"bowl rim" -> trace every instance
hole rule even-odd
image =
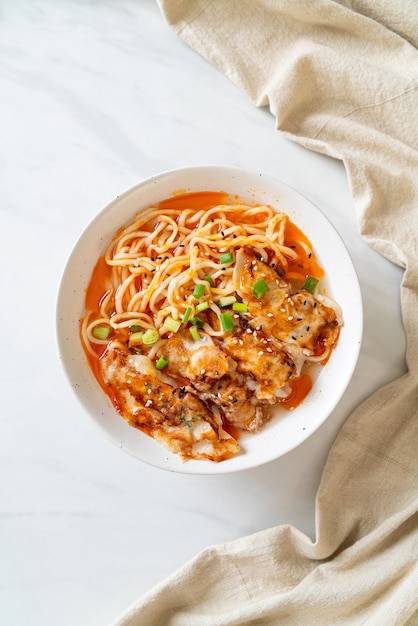
[[[81,405],[95,424],[116,445],[135,458],[160,469],[188,474],[220,474],[236,472],[266,464],[283,456],[300,446],[327,420],[340,401],[352,377],[358,361],[363,335],[363,306],[360,285],[356,271],[345,243],[330,219],[309,198],[293,187],[270,175],[254,170],[233,165],[216,165],[211,164],[180,167],[166,170],[149,176],[118,195],[95,214],[82,231],[72,248],[65,264],[58,291],[56,310],[56,331],[59,355],[66,376]],[[198,178],[202,176],[217,179],[223,176],[230,180],[231,190],[226,191],[230,194],[235,180],[249,179],[252,183],[251,188],[261,193],[261,187],[276,188],[279,193],[300,202],[299,206],[287,213],[292,221],[296,213],[302,207],[309,207],[312,212],[314,225],[317,219],[330,236],[342,255],[345,269],[349,268],[349,278],[355,304],[351,313],[354,323],[354,339],[345,368],[344,380],[340,382],[338,391],[322,417],[306,428],[294,443],[277,454],[271,453],[264,458],[253,458],[237,463],[233,459],[242,458],[244,454],[221,463],[206,461],[189,461],[184,463],[151,439],[161,452],[155,458],[138,454],[137,447],[128,445],[125,439],[116,435],[103,418],[103,403],[96,415],[86,396],[91,391],[96,397],[99,390],[106,402],[108,397],[99,387],[88,365],[90,384],[84,389],[85,382],[76,371],[74,361],[77,357],[69,354],[69,338],[63,330],[63,309],[69,301],[68,286],[79,262],[77,255],[94,232],[106,220],[112,221],[112,215],[146,189],[151,190],[160,198],[156,202],[170,196],[177,188],[162,196],[157,194],[160,187],[185,177]],[[126,432],[128,440],[132,435],[151,438],[127,424],[116,412],[114,408],[110,406],[116,420],[123,422],[132,433]],[[258,436],[261,442],[271,429],[269,425],[257,434],[247,436],[253,438]],[[138,211],[151,204],[147,201],[138,208],[131,210],[131,219]],[[100,238],[103,251],[110,238],[103,234]],[[307,232],[317,255],[321,257],[318,247]],[[224,184],[217,188],[199,189],[223,191]],[[129,219],[118,221],[118,227],[128,223]],[[86,374],[86,359],[83,350],[84,370]],[[94,393],[91,386],[91,381],[98,387]],[[255,182],[262,184],[259,190],[255,186]],[[86,276],[86,267],[80,275]],[[338,351],[341,337],[334,352]],[[78,290],[84,292],[86,284]],[[327,277],[330,269],[325,266]],[[80,356],[80,350],[76,351],[76,355]],[[92,264],[88,277],[93,269]],[[181,191],[189,192],[187,188]]]

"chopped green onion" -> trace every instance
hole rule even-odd
[[[139,332],[143,330],[140,325],[135,324],[131,326],[130,325],[129,331],[133,333],[135,332]]]
[[[190,320],[192,325],[198,328],[202,328],[204,325],[204,321],[200,318],[198,316],[194,315]]]
[[[197,298],[195,299],[201,299],[204,294],[205,288],[204,284],[200,283],[198,283],[197,285],[196,283],[193,293],[193,297]]]
[[[188,321],[190,317],[192,311],[192,307],[188,306],[186,309],[182,319],[182,323],[186,324]]]
[[[236,298],[233,296],[223,296],[225,297],[221,297],[217,302],[218,306],[222,307],[226,307],[236,302]]]
[[[223,265],[233,262],[234,258],[234,256],[232,252],[227,252],[229,253],[221,254],[219,261]]]
[[[139,345],[143,343],[144,332],[142,331],[138,331],[140,332],[135,332],[130,334],[129,339],[129,346],[134,346]]]
[[[150,345],[156,343],[159,339],[160,337],[158,331],[154,329],[148,329],[144,334],[142,340],[142,341],[144,345]]]
[[[220,317],[221,327],[224,332],[229,331],[234,329],[234,323],[232,317],[232,315],[228,312],[224,313],[221,313],[219,317]]]
[[[170,316],[166,316],[168,317],[164,320],[163,326],[162,328],[170,332],[176,333],[179,329],[181,325],[181,321],[180,320],[176,320]]]
[[[94,327],[92,333],[93,335],[96,339],[105,340],[109,337],[111,330],[108,326],[103,326],[99,325]]]
[[[138,347],[134,346],[130,346],[129,349],[129,353],[134,355],[143,354],[143,350]]]
[[[162,370],[165,366],[166,367],[169,361],[168,357],[167,357],[164,355],[162,355],[158,360],[156,363],[156,367],[158,370]]]
[[[214,282],[212,278],[209,274],[205,274],[204,279],[204,280],[208,282],[211,287],[214,287]]]
[[[208,301],[204,301],[200,303],[196,306],[196,312],[200,312],[205,310],[209,308],[209,303]]]
[[[313,294],[318,284],[319,280],[311,276],[307,276],[302,287],[304,289],[310,293]]]
[[[248,307],[246,303],[240,302],[235,302],[232,304],[232,308],[234,311],[241,312],[246,312],[248,311]]]
[[[251,289],[254,296],[259,299],[263,297],[268,290],[269,288],[265,280],[261,278],[253,285]]]
[[[194,341],[198,341],[201,337],[199,332],[197,328],[194,326],[193,326],[189,328],[189,330],[191,335],[194,340]]]

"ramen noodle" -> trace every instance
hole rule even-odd
[[[287,215],[268,206],[246,203],[221,193],[203,192],[175,196],[139,211],[131,223],[117,232],[95,267],[86,295],[86,311],[81,323],[81,340],[96,378],[124,419],[182,458],[223,461],[241,452],[239,441],[241,432],[256,433],[270,420],[274,406],[293,410],[311,390],[312,382],[306,366],[311,363],[326,364],[338,339],[342,320],[337,304],[324,295],[322,287],[324,275],[308,239]]]

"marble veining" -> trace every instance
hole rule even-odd
[[[400,270],[371,250],[359,236],[345,171],[339,162],[303,149],[275,131],[275,122],[268,110],[255,107],[230,81],[183,43],[167,27],[154,0],[61,0],[21,0],[0,3],[0,107],[1,325],[3,333],[1,356],[2,408],[0,414],[0,623],[9,625],[54,626],[103,626],[121,612],[129,603],[206,547],[280,524],[292,524],[314,539],[314,499],[328,451],[342,423],[359,402],[385,383],[403,373],[405,344],[399,304]],[[87,417],[66,380],[58,356],[55,334],[55,307],[60,277],[71,249],[83,228],[106,203],[145,177],[177,166],[212,163],[238,165],[273,175],[302,192],[331,219],[350,250],[363,290],[365,318],[364,342],[351,385],[327,422],[298,449],[263,467],[233,475],[211,477],[170,474],[137,462],[108,442]]]

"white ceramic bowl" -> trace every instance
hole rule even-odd
[[[120,449],[149,464],[167,470],[193,474],[219,474],[251,468],[273,460],[287,453],[302,443],[326,420],[341,398],[351,378],[358,358],[362,334],[362,307],[361,294],[355,270],[342,240],[326,217],[306,198],[279,181],[259,173],[226,166],[196,166],[168,171],[149,178],[115,199],[94,218],[81,235],[70,256],[64,272],[59,292],[57,311],[57,330],[60,355],[71,385],[86,410],[101,429]],[[301,228],[311,241],[320,264],[325,270],[329,294],[341,305],[344,321],[338,343],[326,367],[322,367],[311,392],[302,404],[290,413],[280,408],[277,415],[257,435],[245,435],[239,440],[243,452],[234,458],[220,463],[208,461],[189,461],[185,463],[138,430],[130,426],[116,413],[107,396],[98,385],[89,367],[79,339],[79,320],[83,313],[85,290],[96,262],[117,229],[130,221],[138,210],[168,197],[180,189],[185,192],[204,191],[222,191],[269,204],[287,213],[292,221]]]

